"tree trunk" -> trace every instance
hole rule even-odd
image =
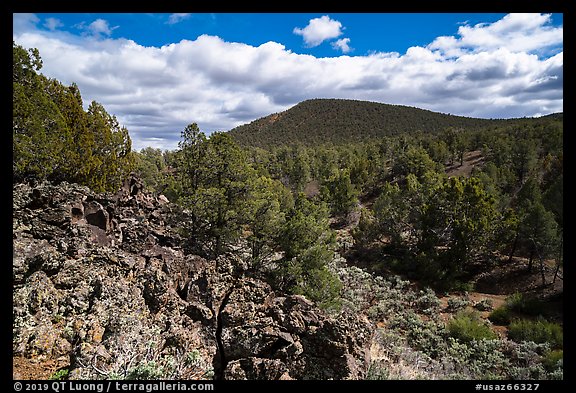
[[[253,240],[252,247],[252,259],[255,260],[260,257],[261,252],[262,248],[261,242],[257,240]]]
[[[561,239],[558,252],[558,256],[556,260],[556,267],[552,283],[554,284],[557,278],[562,262],[563,241],[563,240],[561,237]]]
[[[215,239],[215,256],[218,257],[222,252],[222,240],[220,235],[217,235]]]
[[[530,252],[528,267],[528,272],[532,272],[533,265],[534,249],[533,247]]]
[[[544,262],[543,258],[539,258],[540,262],[540,270],[542,281],[542,286],[544,286],[546,285],[545,276],[545,271]]]
[[[518,239],[519,238],[518,231],[515,236],[514,243],[513,241],[512,249],[509,256],[508,261],[509,265],[512,261],[512,259],[517,247]]]
[[[557,263],[553,279],[552,284],[554,284],[558,276],[559,271],[560,267],[560,263]]]

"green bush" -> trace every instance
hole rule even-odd
[[[389,370],[385,367],[381,365],[377,362],[372,362],[370,365],[366,376],[366,380],[386,380],[390,379]]]
[[[444,288],[444,289],[456,292],[470,292],[474,291],[474,284],[470,282],[463,281],[460,279],[455,278],[451,280],[443,285],[439,286]]]
[[[49,380],[63,380],[67,379],[69,374],[69,370],[67,369],[60,369],[52,374],[49,378]]]
[[[476,313],[460,312],[449,322],[447,328],[450,336],[462,342],[468,342],[485,339],[491,340],[497,338],[496,333],[492,331],[490,327],[485,324],[481,321]]]
[[[546,311],[545,303],[539,299],[527,297],[527,296],[521,293],[516,293],[506,298],[506,306],[510,311],[514,311],[520,313],[533,316],[544,315]]]
[[[502,306],[493,310],[488,317],[489,320],[496,325],[505,326],[509,325],[511,321],[511,318],[510,311],[506,306]]]
[[[546,369],[551,372],[559,368],[563,368],[563,350],[552,350],[546,354],[543,360],[543,364]]]
[[[524,296],[520,293],[517,292],[507,297],[505,303],[505,307],[506,307],[511,310],[521,308],[524,300]]]
[[[143,362],[134,367],[129,370],[126,376],[126,380],[152,380],[161,379],[164,377],[165,371],[163,367],[153,360],[148,362]]]
[[[525,341],[531,341],[537,343],[549,343],[556,348],[561,348],[563,344],[563,328],[558,324],[546,321],[543,317],[536,320],[519,319],[512,322],[509,327],[508,336],[513,340],[518,342]]]

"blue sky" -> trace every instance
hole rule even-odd
[[[229,129],[268,114],[281,111],[309,98],[348,98],[414,106],[445,113],[490,118],[537,116],[563,110],[563,14],[416,13],[408,14],[384,13],[238,13],[162,14],[158,13],[50,14],[13,14],[13,38],[20,46],[38,48],[44,63],[42,73],[68,84],[74,82],[79,85],[86,105],[93,100],[100,102],[129,129],[135,150],[150,146],[166,149],[176,148],[182,128],[195,121],[205,133]]]

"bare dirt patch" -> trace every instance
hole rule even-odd
[[[542,274],[539,263],[535,262],[532,271],[528,271],[528,261],[523,258],[513,258],[512,262],[508,263],[504,260],[490,271],[482,274],[476,278],[475,291],[463,293],[459,292],[450,293],[439,297],[443,311],[440,315],[444,322],[448,322],[456,313],[447,311],[448,301],[452,298],[465,298],[469,303],[463,310],[478,312],[481,318],[487,321],[490,314],[493,310],[505,305],[507,299],[511,294],[521,293],[530,297],[536,297],[546,302],[548,318],[553,318],[557,323],[562,323],[563,315],[563,287],[562,270],[554,282],[555,267],[552,261],[547,261],[543,267],[545,284],[542,283]],[[491,325],[491,328],[502,338],[506,337],[508,328],[504,326]],[[473,306],[487,299],[491,304],[491,310],[478,310]]]
[[[505,302],[508,295],[499,295],[476,292],[469,292],[464,295],[460,293],[451,293],[445,296],[439,297],[441,304],[442,310],[447,310],[448,302],[451,298],[462,297],[468,300],[471,303],[463,309],[468,310],[477,310],[482,318],[487,319],[492,310],[502,306]],[[492,306],[490,310],[480,311],[474,308],[474,305],[486,299],[489,300]],[[449,320],[454,313],[448,312],[443,312],[441,315],[444,321]]]
[[[459,161],[451,165],[446,168],[446,173],[450,176],[462,176],[469,177],[475,167],[482,165],[484,162],[484,158],[482,155],[480,150],[475,150],[468,152],[464,153],[464,158],[462,166]]]
[[[544,299],[559,296],[563,291],[563,268],[560,269],[558,276],[554,282],[555,268],[553,261],[547,261],[541,269],[539,262],[535,261],[531,272],[528,268],[528,262],[526,258],[515,258],[509,263],[504,259],[500,264],[490,271],[482,274],[475,279],[475,290],[482,293],[508,295],[515,293],[524,293]],[[541,279],[544,274],[544,281]]]
[[[47,380],[58,370],[69,365],[67,359],[52,359],[48,360],[30,359],[23,357],[13,357],[13,379],[18,380]]]

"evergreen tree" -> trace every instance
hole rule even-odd
[[[331,246],[333,239],[333,235],[329,227],[329,211],[325,203],[321,202],[318,206],[313,202],[307,199],[303,193],[299,193],[295,199],[294,208],[289,212],[279,240],[280,247],[285,253],[285,259],[289,260],[297,256],[310,247],[316,244],[320,243],[326,246]]]
[[[207,139],[205,134],[201,131],[196,123],[190,123],[181,133],[181,139],[178,145],[181,152],[179,166],[182,173],[181,180],[184,189],[193,191],[203,184],[203,166],[205,163],[205,158],[207,147]]]
[[[560,228],[564,227],[563,226],[563,174],[560,174],[552,183],[546,191],[543,196],[543,203],[547,210],[553,212],[557,222]]]
[[[358,205],[358,192],[352,184],[350,176],[350,171],[347,169],[343,169],[333,174],[331,178],[326,182],[323,188],[323,198],[327,201],[330,206],[332,214],[338,216],[344,216],[351,212]]]
[[[326,267],[333,257],[334,235],[329,227],[327,206],[323,203],[317,205],[307,199],[301,192],[296,198],[294,207],[288,214],[279,239],[279,247],[284,253],[283,264],[278,274],[280,281],[280,287],[294,293],[304,295],[326,308],[337,307],[341,284],[337,276]]]
[[[98,192],[110,190],[116,190],[121,186],[122,182],[134,168],[134,158],[131,152],[131,140],[126,128],[120,126],[115,116],[109,115],[103,106],[93,100],[87,111],[88,119],[87,129],[95,143],[92,149],[91,156],[94,160],[90,164],[90,172],[86,180],[91,188]]]
[[[404,177],[409,174],[413,174],[419,178],[429,171],[439,170],[442,168],[432,160],[425,149],[421,147],[416,147],[412,145],[408,145],[405,151],[402,152],[397,159],[393,167],[392,172],[396,177]]]
[[[153,193],[162,194],[167,185],[168,170],[164,155],[164,154],[160,148],[146,147],[135,153],[135,159],[136,171],[148,190]]]
[[[181,176],[184,192],[181,202],[190,212],[192,221],[187,230],[192,243],[192,247],[213,256],[220,255],[226,251],[228,246],[239,239],[245,218],[248,193],[248,180],[251,174],[245,155],[228,134],[222,133],[214,133],[208,138],[198,130],[196,124],[188,125],[182,134],[183,139],[180,144],[182,151],[182,160]]]
[[[83,104],[81,94],[77,85],[73,83],[68,88],[55,79],[51,79],[47,81],[46,91],[59,110],[63,117],[67,132],[62,135],[61,142],[66,148],[62,149],[62,165],[60,166],[59,177],[72,182],[76,182],[82,184],[89,184],[89,178],[94,169],[95,161],[92,155],[95,144],[94,135],[88,132],[88,117],[82,106]]]
[[[321,307],[325,309],[338,309],[340,305],[339,298],[342,285],[338,277],[328,269],[327,265],[333,257],[333,253],[328,249],[321,245],[315,245],[308,248],[295,258],[287,262],[286,271],[292,280],[290,289],[291,293],[303,295],[315,302]]]
[[[96,191],[115,191],[133,168],[133,157],[131,153],[131,141],[127,129],[119,125],[115,117],[108,114],[102,105],[93,102],[86,113],[82,107],[82,99],[77,85],[65,86],[56,80],[47,78],[39,73],[42,63],[38,49],[26,50],[13,42],[13,168],[14,182],[28,177],[58,181],[64,180],[90,186]]]
[[[13,42],[13,173],[15,181],[28,177],[32,177],[40,180],[50,177],[54,172],[59,170],[63,162],[63,152],[66,147],[65,143],[68,138],[66,124],[57,106],[46,92],[45,89],[48,82],[45,77],[38,73],[42,66],[42,62],[37,49],[26,50]]]
[[[262,176],[254,178],[250,185],[250,195],[247,206],[246,222],[250,231],[248,238],[251,249],[253,262],[258,265],[276,249],[281,232],[286,220],[285,215],[293,205],[292,196],[288,190],[278,181]]]
[[[533,139],[527,138],[522,135],[514,143],[512,151],[512,160],[513,168],[521,186],[535,168],[538,162],[538,153],[537,149],[538,147],[536,143]]]
[[[307,153],[306,150],[298,146],[292,148],[291,154],[293,158],[293,164],[291,169],[288,173],[290,181],[292,188],[295,192],[299,192],[303,191],[307,183],[311,180],[310,165],[310,158]]]
[[[529,257],[528,270],[532,271],[534,258],[538,258],[541,262],[545,259],[553,254],[557,249],[559,240],[558,229],[553,213],[545,209],[543,205],[539,202],[535,202],[528,207],[527,212],[520,224],[519,229],[519,236],[524,246],[529,251]]]
[[[491,240],[495,230],[494,224],[498,213],[495,208],[495,199],[483,189],[479,180],[475,178],[462,179],[452,177],[446,179],[436,193],[428,200],[423,217],[423,228],[421,250],[428,253],[436,254],[449,275],[457,275],[461,273],[475,256],[482,254]]]

